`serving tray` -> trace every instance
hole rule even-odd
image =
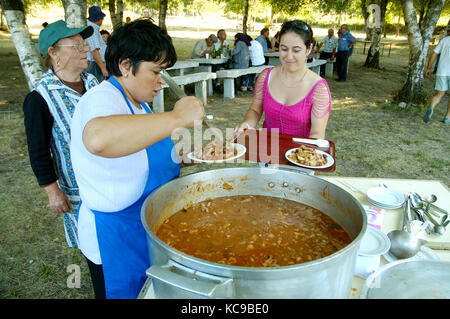
[[[303,143],[292,142],[292,138],[300,136],[296,136],[271,132],[264,129],[259,130],[247,129],[239,137],[234,140],[235,143],[239,143],[245,146],[247,150],[246,153],[241,157],[252,162],[259,162],[274,165],[274,164],[283,165],[299,168],[299,166],[293,164],[285,158],[285,153],[290,149],[300,147]],[[329,140],[329,147],[324,148],[309,144],[303,144],[309,147],[323,151],[333,156],[334,162],[332,166],[325,168],[305,168],[305,169],[317,171],[328,172],[335,171],[336,166],[335,151],[335,143]],[[273,153],[272,149],[276,150],[278,147],[278,152]],[[312,138],[308,138],[306,139],[315,140]]]

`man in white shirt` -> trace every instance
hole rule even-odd
[[[204,58],[207,53],[212,57],[213,49],[213,45],[218,41],[217,37],[213,34],[212,34],[208,36],[208,38],[197,41],[195,45],[192,53],[191,58]]]
[[[430,108],[426,111],[423,120],[426,124],[430,121],[435,107],[439,104],[441,100],[450,89],[450,36],[446,36],[448,37],[443,38],[435,48],[429,59],[427,68],[425,76],[428,77],[430,76],[432,67],[439,53],[440,55],[440,59],[436,74],[435,88],[436,92],[431,101]],[[442,122],[446,124],[450,123],[450,100],[447,105],[447,111],[445,116],[442,121]],[[447,31],[450,31],[450,26],[447,26]]]
[[[325,60],[329,59],[332,61],[334,60],[336,52],[336,49],[338,45],[338,40],[336,36],[334,36],[334,32],[333,28],[328,30],[328,35],[323,38],[319,44],[316,51],[318,54],[320,51],[320,55],[319,59],[323,59]],[[324,77],[325,71],[325,65],[321,65],[320,70],[320,75]],[[324,49],[321,53],[320,50],[323,45]]]
[[[224,29],[220,29],[219,31],[218,29],[217,35],[218,41],[214,43],[216,53],[216,57],[220,58],[220,57],[221,52],[224,56],[228,56],[229,44],[227,40],[226,39],[227,35],[225,30]]]
[[[214,45],[215,51],[215,57],[217,58],[221,58],[221,54],[224,57],[228,57],[230,48],[229,45],[228,41],[226,40],[227,36],[225,29],[221,29],[217,31],[217,39],[218,37],[217,43],[216,41]],[[223,63],[225,64],[216,64],[212,65],[212,72],[216,72],[222,68],[227,68],[227,63]],[[216,79],[214,80],[215,86],[215,91],[220,92],[218,93],[223,93],[223,91],[220,86],[220,79]]]
[[[93,74],[97,79],[100,82],[108,76],[105,63],[105,58],[106,44],[102,37],[100,33],[100,28],[106,15],[102,12],[100,7],[96,6],[89,7],[89,15],[87,23],[88,26],[93,26],[94,32],[92,36],[86,39],[87,43],[89,44],[90,50],[87,54],[88,66],[87,72]]]

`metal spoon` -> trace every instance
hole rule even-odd
[[[425,209],[429,210],[431,204],[437,201],[437,196],[433,194],[431,194],[427,196],[426,200],[427,204],[427,208]]]
[[[418,193],[414,192],[412,194],[413,196],[414,206],[420,209],[424,209],[425,212],[429,212],[429,208],[431,207],[436,208],[436,206],[431,203],[430,203],[423,199],[422,198]],[[431,214],[437,217],[441,217],[438,214],[433,211]],[[424,205],[427,204],[426,206]]]
[[[292,141],[298,143],[302,143],[316,145],[316,146],[326,148],[330,146],[329,142],[327,140],[321,139],[315,139],[317,140],[298,138],[292,138]]]
[[[391,242],[391,247],[389,251],[392,255],[399,259],[410,258],[416,255],[423,245],[433,249],[448,250],[450,249],[450,243],[440,242],[430,242],[416,237],[410,233],[404,231],[396,230],[389,232],[388,236]]]
[[[439,225],[435,225],[434,227],[434,231],[438,234],[443,236],[446,231],[446,226],[450,223],[450,219],[449,221],[445,221],[445,222]]]

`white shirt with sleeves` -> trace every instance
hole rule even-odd
[[[329,39],[328,35],[324,37],[321,42],[323,43],[324,50],[325,51],[323,52],[332,53],[335,47],[337,52],[338,44],[338,40],[334,35],[330,38]]]
[[[262,65],[266,62],[265,61],[264,53],[262,45],[257,41],[253,39],[250,43],[251,45],[249,48],[250,55],[250,59],[252,63],[252,66],[257,66]]]
[[[447,36],[442,39],[441,40],[435,48],[434,51],[435,53],[440,54],[439,62],[436,74],[436,76],[450,76],[450,36]]]
[[[78,218],[78,225],[79,247],[83,254],[95,264],[101,264],[100,253],[96,234],[95,217],[90,209],[105,212],[114,212],[119,211],[129,206],[138,200],[144,190],[149,170],[146,150],[118,158],[106,158],[92,154],[86,148],[83,142],[83,132],[87,123],[94,118],[120,114],[131,114],[123,95],[108,81],[103,81],[102,83],[85,93],[79,102],[73,116],[71,132],[71,159],[76,179],[80,189],[80,195],[82,202]],[[130,102],[135,114],[146,114],[145,109],[139,109]]]
[[[105,54],[107,45],[106,44],[100,32],[100,27],[96,24],[88,20],[87,22],[87,26],[92,26],[94,30],[93,34],[88,38],[87,37],[86,41],[89,45],[90,49],[87,53],[87,60],[90,61],[94,61],[93,55],[92,55],[91,51],[98,49],[102,60],[105,61]]]

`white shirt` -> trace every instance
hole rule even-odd
[[[330,38],[329,39],[328,35],[324,37],[321,42],[323,44],[324,48],[324,52],[331,53],[333,52],[333,49],[338,47],[338,39],[334,35]]]
[[[83,254],[95,264],[101,264],[101,260],[97,238],[94,215],[90,209],[105,212],[112,212],[119,211],[129,206],[138,200],[144,190],[148,174],[148,162],[145,150],[126,156],[118,158],[106,158],[92,154],[85,147],[82,137],[85,126],[91,119],[118,114],[131,114],[123,96],[108,80],[103,82],[85,93],[78,103],[72,119],[71,136],[71,159],[77,182],[80,189],[80,195],[82,202],[78,218],[78,225],[79,247]],[[146,114],[145,110],[139,109],[130,102],[135,114]]]
[[[435,48],[434,51],[435,53],[440,54],[439,62],[438,67],[436,74],[436,76],[450,76],[450,36],[447,36],[442,39],[441,40]]]
[[[219,39],[214,45],[217,52],[219,50],[222,44]],[[223,45],[225,47],[229,47],[229,42],[228,44],[227,40],[224,40]]]
[[[265,63],[265,59],[262,45],[257,41],[253,39],[250,43],[251,45],[249,48],[250,55],[250,59],[252,64],[252,66],[257,66],[262,65]]]
[[[106,44],[100,33],[100,27],[96,24],[88,20],[87,22],[87,26],[92,26],[94,30],[93,34],[88,38],[85,41],[89,44],[90,50],[87,54],[87,60],[90,61],[94,61],[91,51],[98,49],[102,60],[105,61],[105,53],[107,45]]]

